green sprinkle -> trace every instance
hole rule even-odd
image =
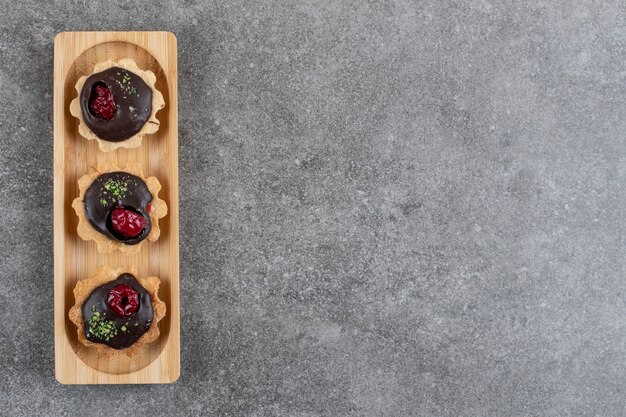
[[[124,198],[125,195],[128,190],[128,183],[120,180],[109,179],[104,185],[104,189],[110,192],[115,198],[120,199]]]
[[[102,199],[101,197],[100,202],[102,206],[107,206],[107,201],[103,198]]]
[[[129,95],[137,94],[137,92],[136,88],[132,87],[131,82],[131,77],[129,73],[125,70],[122,70],[123,75],[121,80],[116,80],[116,82],[124,93],[131,94]],[[122,75],[120,74],[118,73],[118,75]]]
[[[113,321],[107,321],[102,318],[106,315],[94,310],[96,309],[94,305],[92,308],[93,313],[88,322],[89,327],[87,331],[96,338],[101,340],[108,341],[117,335],[117,330]]]
[[[127,331],[127,327],[124,325],[122,325],[121,328],[122,331],[125,332]]]

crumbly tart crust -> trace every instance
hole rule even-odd
[[[165,217],[168,211],[165,201],[158,198],[158,193],[162,186],[155,176],[145,178],[143,174],[143,170],[140,164],[136,162],[128,162],[123,170],[115,165],[109,163],[103,164],[98,167],[97,172],[85,175],[79,179],[78,183],[80,195],[73,200],[72,205],[79,219],[77,230],[78,234],[82,239],[87,241],[92,240],[96,243],[98,252],[105,254],[118,250],[126,254],[133,254],[137,253],[141,250],[141,246],[147,241],[153,242],[159,239],[160,234],[159,219]],[[85,193],[94,180],[103,173],[123,171],[140,177],[146,184],[153,197],[152,203],[152,211],[148,214],[152,223],[152,229],[146,238],[142,241],[134,245],[128,245],[121,242],[112,240],[97,230],[91,225],[86,217],[84,203],[83,201]]]
[[[155,88],[156,78],[154,73],[148,70],[141,70],[133,59],[126,58],[118,61],[117,62],[110,60],[96,64],[92,73],[87,76],[80,77],[75,86],[78,96],[72,100],[70,107],[70,113],[79,120],[79,124],[78,128],[80,135],[89,140],[96,140],[101,151],[106,152],[112,151],[121,148],[136,148],[140,146],[144,135],[153,134],[158,131],[160,123],[155,114],[165,106],[165,102],[162,93]],[[80,94],[87,79],[90,75],[101,72],[112,67],[119,67],[127,70],[139,76],[152,89],[152,111],[150,116],[139,132],[127,139],[119,142],[112,142],[101,139],[85,124],[82,113],[80,103]]]
[[[159,299],[158,294],[160,283],[160,278],[153,276],[142,278],[138,277],[134,268],[130,267],[121,267],[116,269],[112,269],[107,266],[101,266],[95,270],[91,277],[78,282],[73,291],[75,299],[75,303],[69,312],[69,318],[78,328],[78,338],[79,342],[88,347],[92,347],[97,349],[99,353],[107,357],[119,355],[132,356],[138,354],[141,350],[143,345],[155,341],[159,336],[160,332],[158,326],[158,322],[166,315],[166,307],[164,302]],[[82,312],[82,305],[94,290],[101,285],[114,280],[123,273],[129,273],[135,276],[137,280],[149,293],[153,305],[154,315],[153,321],[149,330],[145,333],[131,346],[125,349],[120,350],[112,348],[104,344],[91,342],[84,336],[84,322]]]

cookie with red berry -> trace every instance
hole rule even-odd
[[[69,318],[78,327],[78,340],[86,346],[96,348],[103,354],[107,356],[120,354],[131,356],[139,352],[142,345],[156,340],[159,335],[158,323],[166,314],[166,305],[159,298],[158,293],[160,282],[158,277],[139,278],[134,269],[125,267],[114,270],[106,266],[102,266],[95,271],[92,277],[79,281],[74,288],[75,305],[69,310]]]
[[[155,177],[144,178],[141,166],[137,163],[128,163],[123,170],[112,165],[100,166],[97,172],[82,177],[78,182],[80,194],[73,202],[72,206],[79,218],[78,233],[82,239],[96,241],[98,252],[109,253],[117,249],[127,253],[137,253],[145,240],[156,241],[160,234],[158,220],[167,214],[167,207],[164,201],[157,197],[161,186]]]
[[[132,59],[123,59],[116,62],[110,60],[96,65],[92,74],[80,77],[75,87],[78,95],[70,104],[70,113],[79,119],[78,132],[87,139],[97,141],[101,150],[107,152],[121,147],[134,148],[141,145],[143,136],[157,132],[159,128],[159,121],[155,114],[166,105],[163,96],[155,87],[156,77],[153,72],[140,69]]]

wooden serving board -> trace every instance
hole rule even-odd
[[[64,32],[55,36],[54,55],[54,286],[55,374],[58,381],[65,384],[171,383],[179,377],[180,367],[179,253],[178,189],[178,114],[177,91],[177,48],[175,35],[167,32]],[[158,340],[144,347],[142,353],[131,358],[108,359],[78,342],[76,326],[68,320],[68,312],[74,303],[73,289],[77,281],[90,277],[99,265],[135,267],[141,277],[157,276],[161,279],[160,298],[166,303],[167,315],[159,323],[160,335]],[[158,196],[168,204],[168,216],[160,220],[161,236],[156,242],[145,242],[137,255],[125,255],[118,251],[105,255],[98,253],[94,242],[81,240],[76,233],[78,219],[70,203],[79,194],[77,182],[80,177],[95,170],[99,163],[111,162],[123,168],[129,160],[141,162],[146,176],[156,176],[163,187]],[[155,134],[144,137],[141,147],[104,153],[99,150],[96,141],[88,141],[80,136],[77,129],[77,121],[69,112],[70,101],[76,96],[75,85],[80,76],[90,74],[95,64],[110,59],[117,60],[123,58],[133,58],[141,69],[150,69],[157,77],[156,88],[163,93],[166,104],[157,114],[161,129]]]

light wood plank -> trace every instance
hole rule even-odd
[[[65,384],[171,383],[178,379],[180,372],[179,244],[178,197],[178,154],[177,47],[175,35],[167,32],[63,32],[55,37],[54,60],[54,313],[55,335],[55,376],[58,381]],[[68,320],[68,311],[74,303],[72,291],[77,281],[89,277],[97,266],[105,264],[114,267],[127,265],[134,266],[141,276],[156,275],[162,280],[160,297],[167,304],[167,315],[159,324],[161,336],[140,355],[114,362],[98,356],[96,352],[81,345],[77,340],[76,327]],[[93,242],[82,241],[76,234],[77,219],[70,203],[78,195],[77,180],[104,160],[123,167],[128,160],[141,162],[146,175],[155,175],[160,181],[163,188],[159,195],[168,204],[169,214],[160,220],[161,236],[157,243],[146,242],[139,254],[128,256],[117,252],[106,255],[99,254]],[[144,138],[141,147],[132,150],[122,149],[107,153],[100,152],[95,141],[87,141],[78,134],[76,121],[69,112],[69,104],[76,95],[74,85],[80,76],[90,74],[95,63],[109,59],[119,59],[125,57],[133,58],[141,69],[151,69],[157,76],[157,87],[164,95],[166,107],[156,114],[162,125],[157,133]]]

